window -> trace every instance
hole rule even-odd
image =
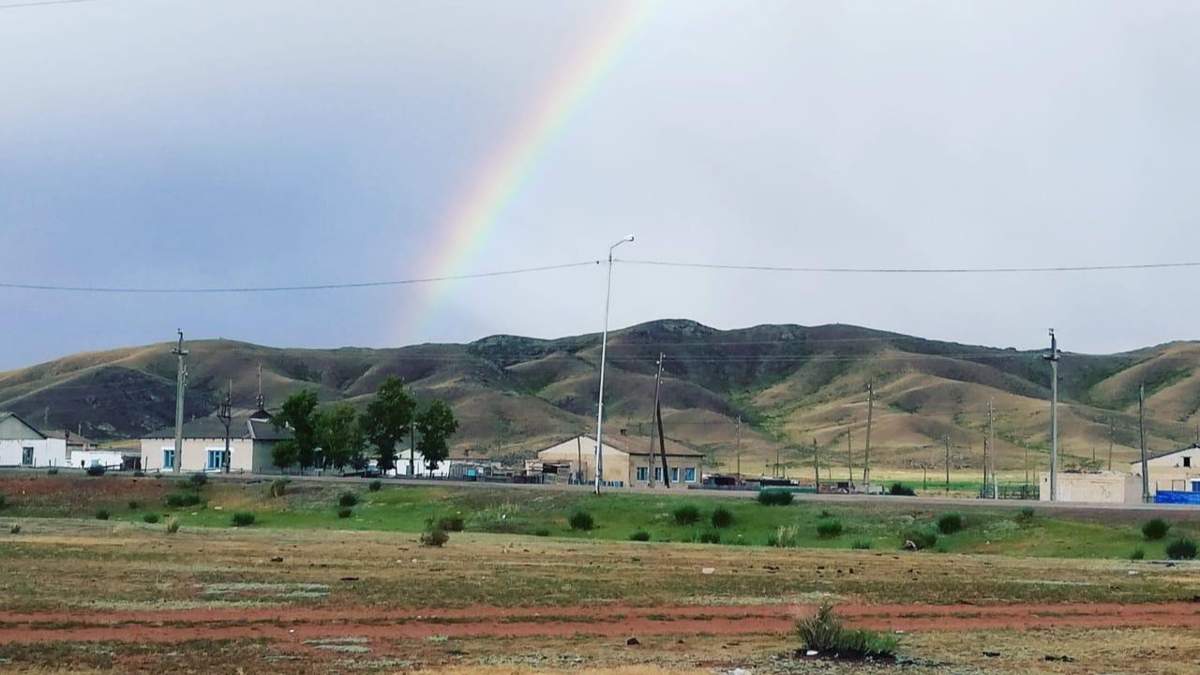
[[[648,478],[648,471],[647,467],[637,467],[636,472],[636,479],[639,481],[646,481]]]
[[[684,481],[690,483],[694,483],[696,480],[696,469],[693,467],[686,467],[684,471]]]
[[[662,481],[662,471],[661,467],[655,467],[654,471],[655,481]]]
[[[1187,467],[1190,468],[1191,466],[1191,457],[1189,456],[1185,456],[1181,459],[1183,459],[1183,467]]]
[[[219,470],[223,468],[223,450],[219,449],[209,449],[207,452],[207,463],[206,468],[209,470]]]
[[[164,447],[163,452],[163,457],[162,470],[173,470],[175,462],[175,452],[173,448],[168,449]]]
[[[22,448],[22,464],[28,466],[33,465],[34,461],[34,448],[27,446]]]
[[[678,467],[670,467],[671,482],[678,482],[679,478],[679,471]]]

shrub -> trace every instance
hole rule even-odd
[[[643,530],[637,530],[630,535],[629,539],[632,541],[649,541],[650,537],[649,533]]]
[[[270,485],[269,492],[270,497],[275,498],[285,496],[290,480],[285,478],[280,478],[272,481]]]
[[[717,528],[726,528],[733,524],[734,520],[733,513],[724,507],[717,507],[713,512],[710,519],[713,526]]]
[[[135,500],[130,500],[128,503],[128,508],[131,510],[135,510],[139,509],[141,505],[139,501]]]
[[[435,525],[421,534],[420,539],[420,545],[432,547],[442,547],[448,542],[449,536],[445,531]]]
[[[854,541],[851,546],[853,549],[860,550],[868,550],[872,548],[872,544],[871,540],[867,539],[860,539]]]
[[[713,530],[702,532],[698,535],[698,540],[700,543],[713,544],[720,544],[720,532]]]
[[[1130,555],[1130,560],[1136,561],[1144,559],[1145,555],[1145,550],[1141,547],[1136,547]]]
[[[48,475],[56,475],[59,473],[59,469],[56,467],[51,467],[47,472]]]
[[[585,511],[577,511],[570,516],[569,521],[571,529],[579,531],[587,531],[593,529],[595,523],[591,514]]]
[[[911,543],[911,548],[918,550],[933,548],[937,543],[938,535],[935,530],[928,528],[912,528],[905,531],[902,535],[905,548],[910,548],[909,544]]]
[[[679,525],[690,525],[699,521],[700,517],[699,509],[694,505],[686,504],[688,505],[682,505],[674,509],[673,514],[675,523]]]
[[[1173,560],[1191,560],[1195,558],[1197,554],[1197,546],[1195,542],[1187,538],[1179,538],[1167,545],[1166,550],[1167,556]]]
[[[826,539],[831,538],[835,538],[841,535],[843,531],[843,525],[838,519],[828,519],[819,521],[816,528],[818,536]]]
[[[180,523],[177,519],[172,517],[173,518],[169,518],[166,524],[166,533],[171,534],[177,533],[180,527]]]
[[[208,477],[205,473],[200,472],[190,474],[189,481],[192,486],[197,489],[204,487],[208,481]]]
[[[1029,506],[1026,506],[1021,508],[1016,517],[1015,520],[1018,524],[1025,525],[1032,523],[1035,516],[1035,511],[1033,507]]]
[[[953,534],[959,531],[963,528],[963,523],[961,515],[957,513],[947,513],[939,517],[937,521],[937,527],[940,533],[948,535]]]
[[[799,545],[799,529],[795,526],[780,526],[775,532],[768,535],[768,545],[783,548],[791,548]]]
[[[1146,540],[1161,540],[1166,536],[1171,526],[1168,522],[1160,518],[1154,518],[1144,523],[1141,529]]]
[[[143,521],[149,524],[156,524],[159,520],[159,515],[154,513],[147,513],[143,515]]]
[[[0,493],[0,509],[4,508],[7,504],[6,497],[3,493]]]
[[[867,630],[846,629],[840,619],[834,612],[832,606],[826,603],[819,608],[815,615],[797,623],[796,630],[804,649],[846,658],[893,658],[898,644],[896,637]]]
[[[448,532],[460,532],[464,530],[464,520],[462,516],[458,515],[440,518],[435,526]]]
[[[351,517],[353,514],[353,510],[348,507],[343,507],[338,510],[337,514],[338,518],[345,519]]]
[[[108,520],[110,517],[110,512],[105,509],[99,509],[95,514],[95,518],[99,520]]]
[[[833,514],[829,511],[825,509],[822,509],[819,514],[819,518],[825,519],[826,518],[832,518]]]
[[[91,465],[86,468],[86,475],[95,477],[98,476],[103,476],[106,471],[105,467],[101,465]]]
[[[19,534],[21,531],[21,526],[18,524],[13,524],[10,528],[10,534]]]
[[[368,484],[368,489],[372,492],[378,492],[382,487],[382,482],[379,480],[373,480]]]
[[[540,528],[534,531],[534,535],[540,537],[546,537],[550,536],[550,531],[546,528]]]
[[[896,482],[891,484],[888,490],[888,494],[894,496],[915,496],[915,490],[898,482]]]
[[[252,525],[256,520],[255,514],[251,512],[235,512],[232,516],[231,522],[234,527],[243,527]]]
[[[200,497],[197,493],[191,492],[183,492],[170,494],[165,499],[165,503],[167,507],[178,508],[198,505],[201,501]]]
[[[354,493],[350,492],[344,492],[339,495],[338,502],[339,506],[344,507],[352,507],[358,504],[359,500],[358,496]]]
[[[760,504],[771,506],[785,506],[791,504],[794,498],[792,492],[786,490],[770,489],[764,489],[759,491],[757,499]]]

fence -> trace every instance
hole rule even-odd
[[[1040,491],[1039,486],[1030,484],[1002,484],[998,486],[999,492],[999,499],[1018,500],[1038,500],[1040,497]],[[995,495],[992,485],[984,485],[980,492],[980,498],[987,499],[992,499]]]

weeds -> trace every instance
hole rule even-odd
[[[246,527],[254,524],[256,520],[255,514],[251,512],[237,512],[232,515],[231,522],[232,526],[237,527]]]
[[[780,526],[776,531],[768,536],[768,545],[781,548],[795,548],[799,543],[800,537],[798,528],[795,526]]]
[[[1131,561],[1136,561],[1145,559],[1145,552],[1143,548],[1139,546],[1133,550],[1129,557]]]
[[[649,533],[643,530],[637,530],[630,535],[629,539],[632,541],[649,541],[650,537]]]
[[[189,481],[192,487],[198,490],[206,485],[208,481],[208,476],[204,473],[198,472],[190,475],[189,477]]]
[[[714,530],[711,530],[702,532],[698,535],[697,539],[699,543],[714,544],[719,544],[721,540],[720,533]]]
[[[712,526],[716,528],[726,528],[733,524],[734,520],[734,514],[726,508],[718,506],[713,512],[710,519]]]
[[[272,481],[269,488],[269,493],[270,497],[275,498],[281,497],[286,494],[288,485],[290,484],[290,480],[285,478],[280,478]]]
[[[448,532],[460,532],[464,530],[464,518],[460,515],[456,515],[454,516],[442,517],[437,522],[437,527]]]
[[[1167,545],[1166,550],[1167,556],[1173,560],[1191,560],[1196,558],[1197,554],[1197,546],[1195,542],[1187,538],[1179,538]]]
[[[167,495],[165,499],[166,506],[173,508],[177,508],[195,506],[201,503],[200,495],[194,492],[181,492]]]
[[[937,527],[939,532],[946,535],[950,535],[958,532],[963,529],[963,520],[961,515],[957,513],[947,513],[939,517],[937,521]]]
[[[867,630],[846,629],[830,604],[825,603],[817,611],[815,615],[797,623],[796,630],[804,649],[839,658],[861,659],[866,658],[887,659],[894,658],[898,643],[896,637]]]
[[[851,546],[852,549],[859,550],[868,550],[872,548],[872,544],[871,540],[867,539],[860,539],[854,541]]]
[[[1035,517],[1035,511],[1033,507],[1030,506],[1026,506],[1021,508],[1014,521],[1021,525],[1027,525],[1032,523]]]
[[[829,519],[818,522],[816,530],[819,537],[825,539],[835,538],[841,535],[843,531],[843,526],[840,520],[834,519]]]
[[[166,525],[166,532],[169,534],[173,534],[177,533],[180,527],[179,521],[176,518],[172,517],[167,520]]]
[[[377,492],[381,490],[382,486],[382,482],[379,480],[374,480],[369,483],[368,487],[369,491],[373,492]]]
[[[1164,539],[1170,529],[1170,524],[1161,518],[1154,518],[1143,524],[1141,530],[1146,540],[1154,541]]]
[[[422,546],[442,548],[449,540],[449,534],[444,530],[431,521],[427,525],[427,529],[422,533],[419,540]]]
[[[341,519],[345,519],[350,518],[353,514],[353,510],[348,507],[343,507],[338,510],[337,515]]]
[[[338,502],[339,506],[344,507],[353,507],[359,503],[359,498],[355,493],[349,492],[344,492],[339,495]]]
[[[699,509],[694,505],[686,504],[678,507],[672,512],[674,520],[677,525],[691,525],[699,521],[700,517]]]
[[[130,500],[128,503],[129,510],[134,511],[140,509],[141,505],[140,501],[134,500]]]
[[[95,518],[98,520],[108,520],[110,517],[110,512],[105,509],[99,509],[95,514]]]
[[[572,530],[581,531],[589,531],[593,529],[595,524],[594,519],[590,513],[581,510],[572,514],[569,519],[569,524]]]
[[[930,528],[910,528],[901,535],[904,542],[904,548],[912,550],[923,550],[932,548],[937,544],[938,536],[937,532]]]
[[[18,524],[11,525],[9,530],[11,534],[15,535],[21,533],[21,526]]]
[[[763,489],[758,492],[757,499],[760,504],[768,506],[784,506],[789,505],[793,502],[794,496],[791,491],[775,489]]]
[[[540,528],[535,530],[533,534],[539,537],[546,537],[550,536],[550,530],[546,528]]]
[[[147,513],[143,515],[142,519],[145,523],[150,524],[154,524],[158,523],[160,518],[158,514],[154,513]]]

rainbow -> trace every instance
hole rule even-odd
[[[464,187],[450,202],[451,206],[440,220],[435,231],[439,233],[423,277],[444,277],[461,273],[476,257],[485,244],[499,216],[526,182],[549,145],[563,132],[574,112],[596,89],[617,64],[624,47],[648,20],[658,0],[620,0],[611,6],[588,37],[546,84],[530,108],[501,143],[476,166]],[[429,284],[416,311],[408,311],[405,315],[427,321],[453,283]],[[424,327],[410,325],[408,333]]]

